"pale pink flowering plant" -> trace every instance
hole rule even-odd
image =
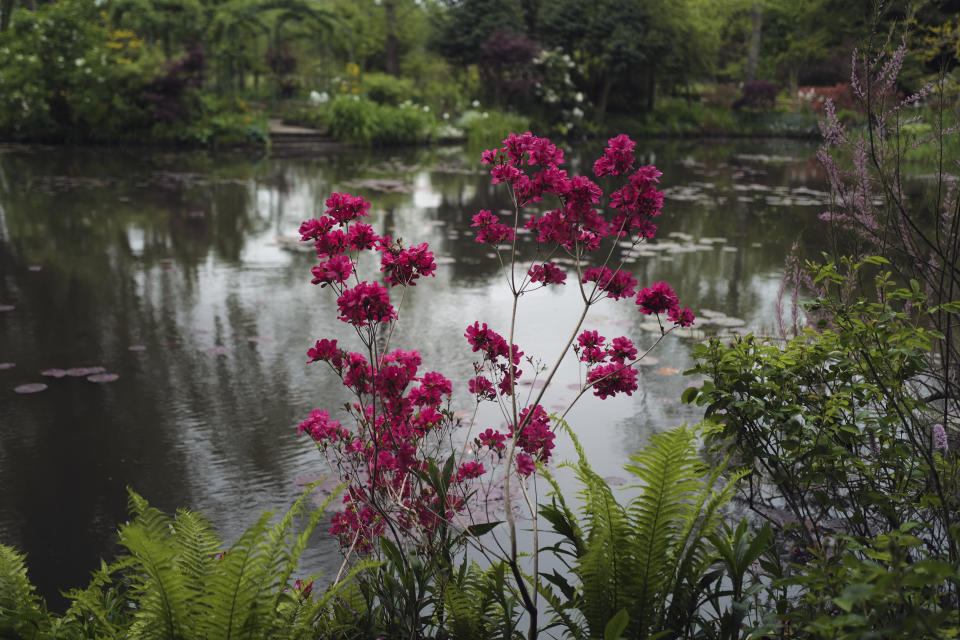
[[[616,243],[636,246],[653,238],[664,195],[656,188],[661,174],[654,166],[635,167],[634,144],[625,134],[610,139],[603,156],[594,163],[595,177],[620,179],[623,184],[609,195],[609,212],[602,211],[603,190],[587,176],[571,176],[563,169],[564,153],[547,139],[527,133],[507,137],[500,148],[484,151],[481,161],[489,166],[493,184],[504,183],[514,203],[512,219],[504,220],[484,209],[471,219],[476,241],[495,248],[511,297],[512,310],[505,337],[480,320],[466,327],[464,336],[478,359],[467,385],[477,407],[484,402],[496,403],[507,427],[488,427],[471,440],[469,433],[459,437],[462,447],[453,445],[460,422],[449,407],[453,384],[438,372],[420,373],[421,357],[417,351],[391,350],[391,339],[406,287],[435,272],[435,261],[426,244],[410,246],[376,234],[370,225],[357,221],[370,207],[364,199],[339,192],[329,197],[325,216],[301,224],[302,240],[314,242],[321,263],[313,268],[313,283],[330,287],[337,296],[339,319],[354,328],[363,352],[347,352],[335,340],[321,339],[307,352],[310,362],[325,361],[351,391],[355,400],[344,408],[352,428],[317,409],[299,427],[310,435],[348,485],[344,511],[334,516],[331,530],[349,552],[374,552],[376,537],[386,535],[407,550],[448,552],[452,534],[478,532],[468,499],[489,495],[493,482],[502,483],[508,544],[485,543],[476,535],[467,539],[493,562],[506,562],[514,578],[513,588],[530,616],[531,634],[536,628],[537,592],[524,581],[519,561],[512,487],[518,486],[533,526],[533,549],[537,548],[537,508],[526,488],[537,477],[537,466],[550,462],[557,428],[573,405],[589,390],[601,399],[637,391],[637,363],[645,354],[626,335],[609,339],[584,326],[589,310],[605,300],[633,300],[640,313],[658,317],[662,338],[669,330],[663,325],[692,326],[694,317],[665,282],[642,287],[615,257]],[[517,312],[521,296],[540,288],[570,283],[577,287],[584,306],[550,368],[535,368],[526,378],[543,374],[542,385],[522,398],[517,386],[526,366],[538,362],[515,345]],[[576,396],[559,416],[548,415],[541,402],[559,367],[571,352],[585,370],[584,381]],[[395,308],[386,285],[359,279],[358,262],[363,252],[378,252],[384,283],[402,292]],[[522,261],[517,240],[527,234],[537,250],[534,261]],[[532,554],[533,576],[538,576],[536,553]],[[571,266],[567,272],[558,262],[562,256]]]

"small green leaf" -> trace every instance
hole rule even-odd
[[[484,535],[503,522],[501,521],[493,521],[495,522],[490,522],[475,524],[468,526],[466,530],[467,535],[477,537]]]
[[[621,608],[607,623],[604,630],[604,640],[619,640],[623,632],[626,628],[629,622],[629,616],[625,608]]]

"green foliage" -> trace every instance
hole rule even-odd
[[[139,93],[157,70],[157,59],[132,32],[111,31],[94,3],[79,0],[65,0],[61,2],[41,5],[35,12],[18,12],[9,30],[0,34],[0,136],[18,139],[71,140],[120,138],[128,129],[141,129],[149,123],[149,114],[138,102]]]
[[[498,146],[511,132],[526,131],[530,129],[530,121],[525,117],[491,109],[482,112],[471,110],[464,113],[456,124],[466,133],[469,149],[484,149]]]
[[[377,146],[420,143],[429,140],[436,125],[436,120],[428,108],[411,105],[392,106],[378,104],[362,97],[341,95],[333,99],[330,104],[327,119],[330,134],[336,139],[344,141]]]
[[[703,405],[716,426],[706,437],[713,450],[732,456],[739,468],[754,472],[740,490],[748,506],[794,548],[793,578],[777,579],[775,586],[802,587],[800,604],[787,606],[784,594],[777,601],[778,618],[790,628],[821,637],[859,637],[868,630],[883,630],[877,637],[952,637],[958,607],[957,542],[959,530],[960,459],[948,449],[957,425],[936,425],[942,411],[929,398],[930,349],[943,336],[931,328],[933,317],[956,316],[960,308],[955,302],[931,306],[916,280],[901,288],[891,281],[883,258],[868,258],[862,261],[808,265],[823,297],[809,307],[823,328],[819,333],[809,330],[785,345],[748,335],[725,345],[716,339],[696,347],[694,371],[708,377],[702,387],[687,389],[683,398]],[[852,293],[871,270],[876,300]],[[833,601],[833,611],[824,617],[822,601]],[[946,434],[938,444],[935,431],[944,426]]]
[[[396,106],[407,100],[413,101],[416,97],[412,80],[408,78],[400,78],[384,73],[367,73],[362,77],[361,88],[365,96],[376,103]]]
[[[284,517],[271,526],[271,513],[265,513],[226,550],[217,534],[202,516],[182,509],[173,518],[150,506],[142,497],[130,491],[131,521],[121,526],[118,540],[126,553],[112,564],[101,563],[87,588],[67,593],[72,603],[63,617],[47,613],[27,580],[23,558],[13,550],[0,544],[0,631],[18,638],[114,638],[127,637],[175,640],[277,637],[292,638],[316,637],[318,622],[330,621],[334,600],[349,591],[335,586],[316,599],[304,591],[291,590],[291,579],[311,534],[322,514],[322,508],[312,512],[302,531],[294,532],[295,519],[307,514],[308,492],[303,494]]]
[[[784,617],[787,625],[812,636],[854,640],[861,638],[908,639],[923,638],[956,638],[960,635],[955,598],[945,592],[944,586],[957,580],[957,566],[944,560],[916,558],[921,553],[925,526],[912,523],[865,541],[849,537],[838,538],[832,547],[817,551],[802,572],[784,583],[800,588],[800,605]]]
[[[517,628],[520,620],[520,606],[506,579],[504,563],[499,562],[484,570],[473,561],[468,565],[465,559],[458,574],[447,584],[443,594],[443,604],[446,617],[444,627],[452,639],[463,640],[482,638],[493,640],[509,640],[523,637]]]
[[[735,474],[727,482],[720,482],[723,465],[708,471],[697,454],[697,433],[682,427],[651,436],[651,444],[631,457],[632,463],[625,468],[641,482],[641,493],[624,504],[617,501],[607,482],[591,468],[572,432],[580,460],[572,465],[582,486],[579,518],[566,501],[554,479],[551,505],[541,505],[540,513],[564,539],[550,549],[565,561],[578,583],[570,584],[565,576],[555,573],[543,577],[559,588],[562,598],[548,588],[543,590],[556,615],[555,622],[574,638],[607,637],[627,615],[626,637],[650,637],[654,634],[683,634],[700,624],[698,606],[707,586],[719,576],[706,577],[716,557],[708,538],[721,531],[721,507],[729,501],[742,474]]]
[[[0,544],[0,637],[27,638],[38,638],[50,628],[50,622],[40,598],[34,593],[35,589],[28,579],[24,556],[9,547]]]

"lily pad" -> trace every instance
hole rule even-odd
[[[87,379],[89,382],[100,383],[106,383],[115,381],[119,378],[119,374],[106,373],[97,374],[88,376]]]
[[[26,384],[20,385],[14,388],[14,392],[21,394],[27,394],[40,392],[45,390],[48,388],[46,384],[42,383],[28,383]]]
[[[84,377],[96,374],[105,373],[106,369],[103,367],[78,367],[74,368],[66,369],[66,375],[73,377]]]
[[[209,355],[225,356],[229,354],[229,349],[224,346],[214,346],[203,350],[203,352]]]
[[[38,272],[42,271],[42,266],[38,265],[32,265],[28,266],[28,271],[34,272]]]
[[[661,375],[667,376],[679,374],[680,370],[676,368],[664,366],[654,370],[654,373]]]
[[[0,363],[0,370],[4,370],[9,369],[15,367],[15,363],[9,362],[2,362],[4,363]]]
[[[0,305],[0,312],[11,311],[15,309],[15,305]]]
[[[138,352],[144,351],[146,350],[146,346],[137,344],[133,345],[130,345],[128,348],[129,351]]]
[[[41,370],[40,375],[47,377],[61,378],[67,375],[67,371],[63,369],[55,368]]]

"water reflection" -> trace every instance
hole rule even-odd
[[[309,284],[313,255],[290,250],[300,220],[317,214],[330,190],[345,189],[371,199],[371,222],[379,233],[431,244],[440,263],[436,276],[408,293],[394,345],[422,350],[426,364],[457,380],[470,375],[472,355],[461,336],[473,319],[505,328],[502,279],[488,248],[475,243],[468,222],[477,209],[505,210],[510,203],[502,189],[492,187],[476,161],[457,148],[378,152],[361,151],[323,157],[269,158],[226,154],[0,147],[0,302],[16,308],[0,312],[0,362],[16,364],[0,372],[0,539],[29,553],[32,577],[55,606],[57,590],[84,584],[98,557],[111,555],[116,524],[125,518],[126,486],[131,486],[163,510],[184,506],[205,511],[228,539],[253,521],[262,509],[283,509],[293,501],[302,478],[321,471],[317,454],[295,432],[294,425],[314,406],[334,408],[348,399],[340,384],[324,370],[305,365],[305,349],[321,336],[350,337],[337,321],[334,300]],[[666,279],[698,314],[706,332],[774,328],[773,309],[784,257],[794,240],[816,245],[815,219],[826,196],[808,144],[789,142],[654,141],[643,152],[661,168],[667,199],[657,244],[622,256],[642,284]],[[641,369],[639,393],[601,403],[589,398],[569,414],[595,463],[615,470],[652,430],[697,419],[696,410],[679,404],[689,348],[698,333],[668,337]],[[543,290],[524,299],[518,345],[548,362],[568,329],[556,321],[578,307],[576,292]],[[628,304],[598,306],[588,327],[652,344],[656,330]],[[42,369],[100,365],[120,378],[96,385],[80,377],[43,378]],[[570,363],[544,401],[553,410],[570,400],[582,372]],[[309,553],[310,570],[336,568],[334,544],[319,536]],[[12,393],[16,385],[46,381],[49,389],[29,396]],[[572,159],[572,165],[588,168],[599,147]],[[480,428],[500,425],[497,414],[480,412]]]

